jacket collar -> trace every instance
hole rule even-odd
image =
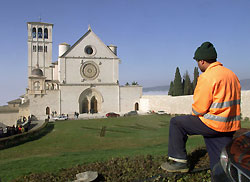
[[[207,67],[206,71],[214,67],[219,66],[223,66],[223,64],[217,61],[215,62],[210,64],[208,68]]]

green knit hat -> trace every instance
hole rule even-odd
[[[212,43],[208,42],[204,42],[200,47],[199,46],[195,52],[193,59],[198,60],[212,60],[217,58],[217,53]]]

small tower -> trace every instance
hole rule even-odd
[[[30,76],[29,77],[28,82],[29,86],[28,90],[28,94],[33,95],[41,95],[41,96],[45,94],[46,94],[45,87],[45,78],[47,78],[43,75],[43,71],[38,67],[38,64],[37,67],[33,69]]]
[[[46,80],[51,80],[52,78],[52,73],[50,69],[50,68],[52,61],[52,34],[53,24],[38,22],[27,22],[28,36],[28,76],[29,78],[32,74],[32,70],[36,69],[37,65],[38,65],[41,70],[42,70],[43,74],[46,78]]]

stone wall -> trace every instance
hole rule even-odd
[[[243,118],[245,117],[249,117],[250,119],[250,90],[246,90],[248,91],[242,91],[241,96],[241,110],[242,116]]]
[[[135,110],[136,108],[136,103],[140,104],[140,99],[142,95],[142,87],[137,85],[131,85],[129,86],[121,86],[120,89],[120,113],[124,113]]]
[[[140,112],[146,112],[150,110],[155,112],[160,111],[164,111],[170,114],[191,114],[192,106],[193,98],[192,100],[193,95],[187,96],[182,96],[174,97],[166,95],[143,95],[139,101],[139,108]],[[50,99],[46,99],[38,98],[36,100],[38,105],[32,103],[33,107],[32,108],[33,112],[41,108],[41,104],[45,114],[46,106],[50,107],[51,111],[58,110],[59,106],[59,102],[55,102],[55,98],[59,97],[59,91],[55,91],[47,95]],[[133,99],[135,104],[138,100],[134,97],[129,96],[131,92],[136,91],[140,94],[141,87],[130,88],[128,87],[121,87],[120,93],[122,102],[121,107],[121,112],[132,110],[134,110],[134,105],[126,105],[126,98],[130,103]],[[241,107],[242,117],[250,117],[250,90],[246,91],[242,91],[241,100]],[[6,125],[10,126],[14,125],[20,114],[24,116],[23,112],[22,114],[17,112],[5,113],[0,113],[0,121]],[[22,107],[23,111],[28,108],[23,108]]]
[[[140,111],[142,112],[153,111],[157,112],[158,111],[165,111],[166,113],[173,114],[191,114],[192,110],[193,95],[187,96],[178,96],[174,97],[166,95],[143,95],[141,99],[140,100]],[[250,90],[246,91],[242,91],[241,96],[241,109],[242,117],[250,117]]]
[[[8,126],[11,126],[16,125],[17,118],[18,120],[19,118],[19,113],[17,110],[17,112],[1,113],[0,114],[0,122]]]
[[[47,118],[46,113],[46,108],[48,107],[50,111],[51,114],[53,110],[54,111],[57,111],[58,114],[59,110],[59,97],[60,93],[59,90],[47,90],[46,95],[38,96],[30,95],[29,98],[29,104],[30,114],[34,115],[39,120],[43,120]]]
[[[29,101],[28,101],[25,103],[20,105],[19,108],[19,117],[22,116],[26,117],[27,120],[29,115],[30,117],[30,112]]]
[[[157,112],[158,111],[165,111],[166,113],[173,114],[191,114],[192,108],[191,103],[192,105],[192,96],[182,96],[174,97],[166,95],[143,95],[141,99],[140,100],[140,111],[144,112],[151,111]]]

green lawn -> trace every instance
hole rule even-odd
[[[75,120],[61,121],[49,124],[48,128],[48,134],[36,140],[14,147],[0,151],[0,176],[3,182],[7,182],[20,176],[26,174],[42,172],[48,171],[55,172],[62,168],[68,168],[79,164],[95,162],[96,161],[104,161],[114,157],[145,155],[167,155],[168,131],[170,116],[166,115],[149,115],[147,116],[141,116],[114,118],[110,118],[87,120]],[[198,136],[193,136],[189,138],[187,145],[187,150],[190,151],[200,146],[205,146],[202,137]],[[101,128],[105,126],[106,128],[106,132],[104,137],[100,137]]]

